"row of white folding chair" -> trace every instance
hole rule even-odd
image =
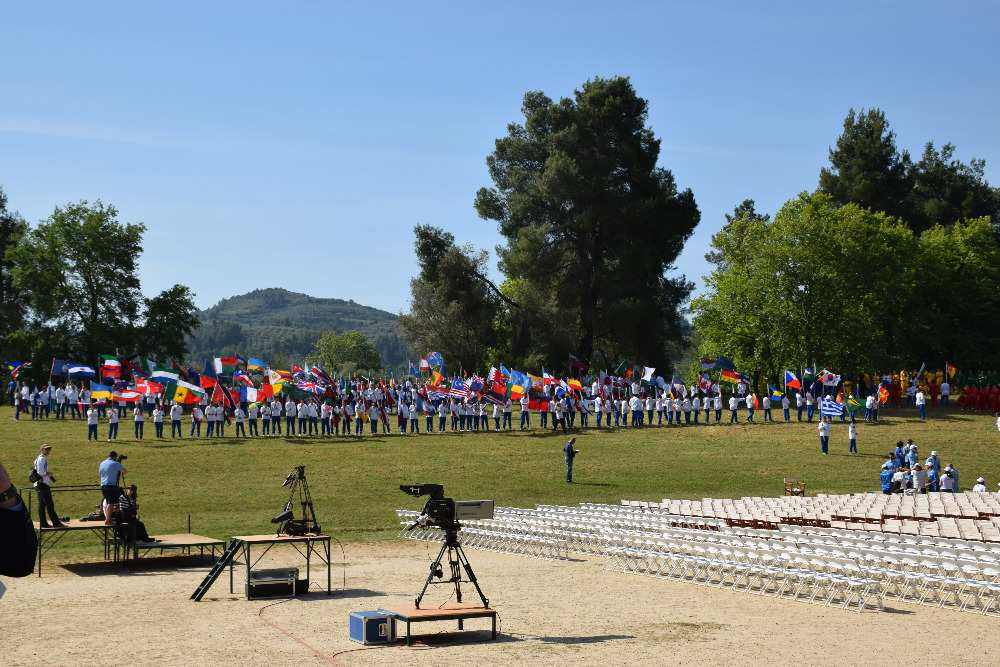
[[[894,544],[919,548],[926,547],[948,549],[956,552],[956,557],[972,557],[968,554],[990,554],[1000,558],[1000,546],[982,542],[923,536],[899,536],[889,533],[862,531],[855,531],[829,528],[788,526],[782,525],[780,529],[781,533],[827,535],[839,540],[850,540],[856,543],[873,543]]]
[[[462,529],[462,544],[469,548],[488,550],[547,559],[567,559],[569,555],[567,546],[564,539],[553,531],[538,534],[512,533],[469,526]]]
[[[873,598],[881,609],[881,589],[877,580],[868,577],[854,564],[849,562],[839,563],[829,559],[811,561],[802,559],[797,562],[789,555],[775,555],[763,551],[722,546],[706,548],[668,540],[654,541],[650,540],[640,546],[623,548],[623,571],[677,578],[713,586],[784,597],[829,605],[835,603],[843,607],[856,607],[860,612]]]

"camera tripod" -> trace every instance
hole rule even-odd
[[[431,563],[427,579],[421,591],[415,600],[415,608],[419,609],[421,601],[430,584],[453,584],[457,603],[462,603],[462,592],[461,588],[463,568],[468,578],[468,582],[472,583],[482,602],[484,607],[489,608],[489,601],[480,587],[471,565],[458,539],[457,529],[447,529],[445,533],[445,540],[440,549],[435,560]],[[442,559],[447,551],[450,571],[450,578],[444,579]],[[460,620],[459,627],[463,627]],[[433,581],[436,577],[439,581]]]

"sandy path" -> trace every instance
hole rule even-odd
[[[870,664],[890,646],[911,646],[937,664],[990,663],[1000,651],[1000,620],[952,610],[933,609],[890,600],[890,613],[857,613],[690,584],[604,571],[602,561],[558,562],[470,550],[469,554],[485,591],[501,614],[503,638],[499,642],[442,644],[431,647],[380,647],[366,651],[348,640],[348,615],[350,611],[408,604],[421,585],[434,545],[401,541],[347,545],[347,568],[335,568],[335,588],[347,574],[347,590],[332,597],[317,594],[271,606],[273,601],[249,601],[228,593],[228,577],[222,576],[201,604],[187,599],[207,570],[205,566],[120,572],[102,565],[50,568],[42,579],[5,580],[9,590],[0,603],[7,619],[5,662],[12,664],[152,663],[157,664],[316,664],[393,663],[415,659],[424,664],[511,662],[602,664],[688,662],[715,664],[782,662],[805,664]],[[455,629],[452,623],[418,625],[420,633]],[[296,564],[290,553],[270,558],[260,565]],[[445,587],[431,591],[426,602],[443,603]],[[488,621],[470,621],[471,628],[488,628]],[[242,592],[242,580],[237,574],[236,591]],[[115,648],[107,649],[109,633]]]

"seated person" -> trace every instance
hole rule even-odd
[[[138,518],[137,497],[137,488],[135,484],[131,484],[126,488],[115,505],[110,508],[113,523],[127,523],[134,526],[134,537],[136,542],[153,542],[158,541],[150,537],[143,522]],[[119,538],[126,542],[124,532],[119,529]]]

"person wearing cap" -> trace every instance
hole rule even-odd
[[[986,493],[987,491],[986,480],[982,477],[978,477],[977,482],[973,487],[972,491],[976,493]]]
[[[574,437],[565,443],[563,450],[564,454],[566,470],[566,483],[572,483],[573,464],[575,457],[580,451],[574,448],[576,438]]]
[[[952,485],[949,490],[956,493],[960,491],[960,485],[959,487],[960,478],[959,471],[950,463],[945,466],[945,471],[950,477],[952,481]],[[943,480],[942,478],[942,491],[944,491]]]
[[[914,490],[915,493],[926,494],[927,474],[920,464],[916,464],[912,469],[911,474],[911,486]]]
[[[918,445],[912,442],[912,440],[908,440],[907,443],[906,456],[906,460],[908,467],[913,468],[916,464],[918,460]]]
[[[931,491],[939,491],[938,486],[940,478],[940,464],[937,450],[932,450],[931,454],[925,461],[924,466],[928,473],[929,489]]]
[[[56,511],[50,487],[55,480],[49,469],[48,460],[51,450],[51,445],[43,444],[40,449],[39,454],[34,463],[34,470],[39,478],[33,483],[38,497],[39,524],[40,528],[61,527],[64,526]],[[46,512],[51,523],[46,520]]]
[[[106,501],[105,508],[105,525],[111,525],[111,508],[117,506],[118,500],[122,493],[122,489],[119,484],[121,475],[127,474],[127,470],[119,461],[117,452],[112,450],[107,458],[99,465],[99,476],[102,494]]]
[[[892,480],[894,472],[894,467],[891,460],[891,456],[890,459],[883,463],[879,476],[881,489],[883,494],[888,495],[892,494]]]
[[[921,421],[926,421],[926,397],[921,387],[917,389],[914,398],[914,403],[918,411],[919,417]]]
[[[951,468],[946,466],[939,481],[939,487],[941,492],[954,493],[955,491],[955,479],[952,474]]]

